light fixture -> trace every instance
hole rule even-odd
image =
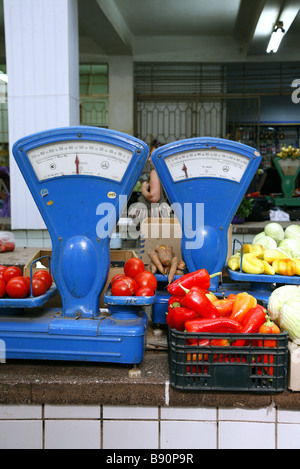
[[[267,53],[272,53],[270,52],[276,53],[278,49],[282,39],[285,33],[285,31],[283,28],[283,22],[281,21],[275,25],[267,48]]]

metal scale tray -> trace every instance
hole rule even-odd
[[[241,267],[239,271],[234,271],[228,267],[227,261],[225,267],[231,280],[239,282],[240,286],[247,283],[247,288],[250,283],[250,288],[244,289],[247,291],[258,299],[264,301],[268,302],[269,297],[273,290],[275,285],[279,284],[296,285],[300,285],[300,276],[286,276],[278,274],[273,275],[265,274],[250,274],[242,272]],[[239,240],[234,240],[233,245],[233,254],[235,250],[235,243],[238,242],[241,246],[241,253],[243,244],[238,241]],[[243,254],[241,254],[241,266],[242,262]]]

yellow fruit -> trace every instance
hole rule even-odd
[[[247,253],[243,255],[242,264],[242,271],[246,273],[258,275],[263,273],[265,268],[263,262],[254,255],[255,254],[249,253]]]
[[[269,275],[275,275],[275,270],[272,266],[272,265],[267,262],[268,261],[263,260],[262,261],[264,265],[264,272],[262,273]]]
[[[272,264],[275,260],[280,259],[285,259],[287,258],[286,254],[285,254],[278,250],[274,249],[275,250],[270,249],[269,250],[265,250],[263,254],[263,260],[267,261],[270,264]]]

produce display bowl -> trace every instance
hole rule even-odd
[[[231,270],[226,263],[225,267],[231,279],[235,281],[246,282],[272,283],[287,284],[296,285],[300,284],[300,276],[295,275],[291,276],[286,276],[277,274],[273,275],[267,274],[252,274],[241,272],[240,270],[236,271]]]
[[[152,305],[155,301],[156,297],[155,295],[151,296],[116,296],[111,294],[111,285],[110,285],[105,293],[103,298],[105,304],[109,305],[132,306],[141,306]]]
[[[58,293],[58,288],[54,285],[48,290],[44,294],[36,297],[32,296],[27,297],[22,299],[17,299],[6,297],[0,299],[0,310],[13,308],[26,309],[32,308],[39,307],[43,306],[47,301]]]
[[[215,346],[212,341],[222,339],[233,341],[237,339],[245,339],[245,334],[205,333],[192,333],[182,332],[169,328],[168,333],[168,347],[170,382],[175,389],[186,391],[237,391],[263,393],[276,393],[283,392],[287,387],[288,361],[288,336],[287,332],[272,335],[272,340],[276,338],[277,346],[273,348],[258,346],[258,340],[265,340],[270,339],[270,334],[246,334],[247,342],[245,346]],[[201,341],[209,339],[209,345],[201,346]],[[196,339],[196,345],[190,345],[190,339]]]

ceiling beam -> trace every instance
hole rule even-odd
[[[130,30],[114,0],[106,1],[108,0],[96,0],[99,6],[114,30],[115,32],[126,47],[131,50],[132,40],[132,35]]]
[[[251,44],[255,31],[256,27],[265,5],[266,0],[252,0],[250,3],[249,0],[241,0],[234,31],[234,37],[237,43],[241,44],[243,48],[243,52],[247,54]]]
[[[131,45],[128,39],[128,32],[127,35],[123,32],[127,29],[123,23],[123,30],[121,27],[122,22],[120,21],[118,10],[110,8],[110,12],[105,9],[102,0],[78,0],[79,16],[79,32],[81,36],[85,36],[90,38],[100,47],[104,54],[111,55],[131,55]],[[116,18],[113,23],[113,17]],[[114,4],[113,0],[110,1]]]

